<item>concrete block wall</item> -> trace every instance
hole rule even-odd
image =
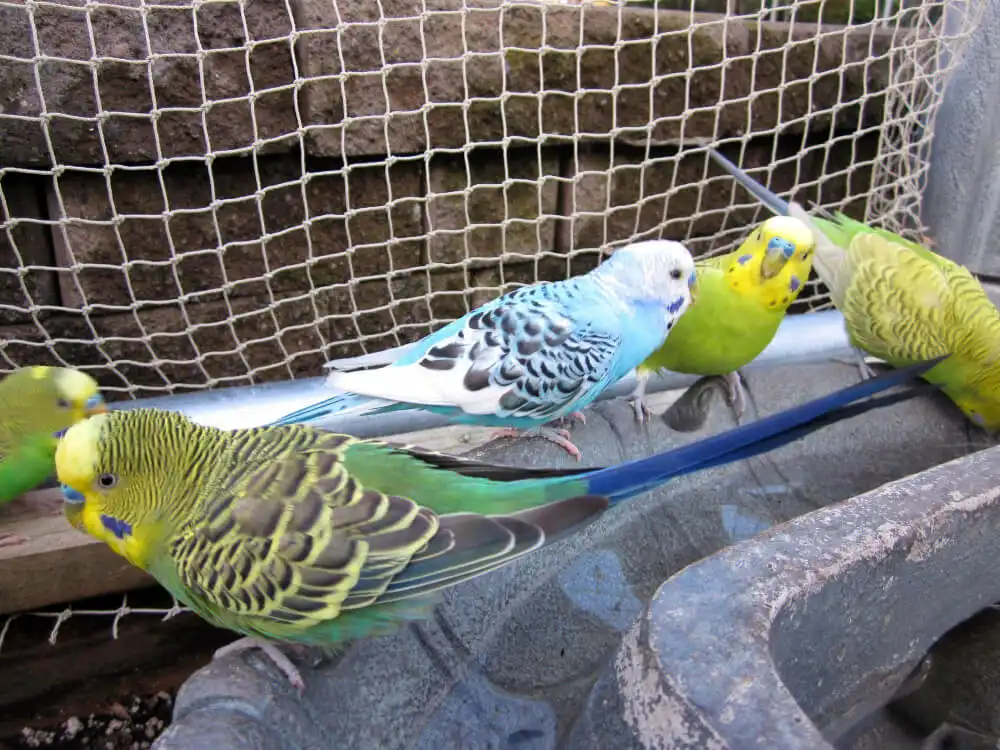
[[[702,15],[649,9],[525,4],[501,6],[496,0],[358,0],[259,0],[141,8],[138,2],[87,6],[68,2],[0,7],[0,131],[0,368],[63,360],[93,369],[114,397],[153,395],[174,389],[313,375],[327,356],[343,356],[414,339],[515,284],[587,271],[599,261],[601,246],[656,234],[690,241],[695,252],[709,251],[721,230],[737,233],[758,215],[751,209],[726,213],[736,194],[727,179],[711,180],[703,154],[676,158],[679,141],[767,133],[733,154],[752,167],[795,156],[805,143],[831,142],[815,159],[788,160],[770,175],[776,190],[822,181],[823,202],[863,203],[877,146],[891,35],[868,26],[822,29]]]

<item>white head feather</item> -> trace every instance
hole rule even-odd
[[[618,297],[625,301],[660,303],[678,316],[685,311],[692,301],[692,290],[696,277],[694,260],[685,246],[679,242],[668,240],[650,240],[630,244],[620,248],[607,260],[592,272],[600,283],[613,290]]]

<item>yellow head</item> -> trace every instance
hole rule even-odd
[[[93,378],[75,369],[41,366],[23,368],[5,377],[0,383],[0,414],[4,414],[5,429],[21,434],[28,433],[50,432],[58,435],[67,428],[91,415],[108,411],[97,384]]]
[[[75,424],[90,416],[107,412],[107,408],[96,381],[90,376],[78,370],[70,368],[32,368],[38,370],[51,370],[51,376],[55,389],[57,406],[69,416],[68,425]]]
[[[731,261],[725,271],[728,283],[734,291],[758,299],[762,306],[772,311],[783,312],[795,300],[805,284],[811,271],[815,240],[811,231],[802,221],[791,217],[775,216],[761,224],[730,257]]]
[[[71,427],[57,445],[55,460],[57,477],[62,486],[65,514],[72,525],[107,543],[111,548],[137,566],[144,568],[168,529],[177,527],[179,519],[192,510],[190,501],[197,496],[199,470],[211,465],[210,461],[194,462],[191,457],[202,455],[198,438],[191,430],[199,429],[180,414],[148,409],[106,413],[92,417]]]

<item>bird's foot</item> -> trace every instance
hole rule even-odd
[[[565,429],[545,427],[540,427],[536,434],[545,439],[561,447],[572,457],[578,462],[582,460],[582,455],[579,449],[570,439],[570,432]]]
[[[581,452],[570,439],[570,433],[567,429],[547,427],[540,427],[527,430],[512,428],[504,428],[493,433],[490,439],[495,439],[508,437],[513,438],[536,436],[541,437],[561,447],[579,462],[582,457]]]
[[[743,384],[741,375],[738,370],[722,376],[727,388],[727,403],[734,408],[737,424],[739,424],[744,413],[746,404],[745,393],[745,388]]]
[[[27,542],[29,538],[14,534],[0,534],[0,547],[11,546],[15,546]]]
[[[285,675],[289,682],[301,696],[305,687],[304,682],[298,669],[274,644],[252,637],[244,637],[216,650],[213,656],[213,660],[228,655],[255,648],[259,649],[268,656],[278,669]]]
[[[642,370],[636,370],[636,376],[637,382],[634,390],[629,398],[629,401],[635,414],[636,419],[640,425],[644,425],[646,421],[652,417],[652,411],[645,402],[645,393],[650,373]]]
[[[862,350],[856,350],[857,356],[857,364],[862,381],[874,378],[877,374],[874,369],[870,366],[866,360],[867,356]]]
[[[558,420],[556,423],[571,426],[578,421],[581,425],[585,425],[587,420],[585,414],[581,411],[575,411],[566,415]]]
[[[866,353],[858,349],[854,349],[855,357],[851,360],[842,359],[836,358],[835,361],[845,364],[852,364],[857,367],[862,381],[875,377],[877,373],[874,370],[868,363]]]
[[[636,419],[641,426],[643,424],[652,417],[652,412],[650,408],[645,402],[644,397],[640,395],[635,395],[629,398],[629,401],[635,414]]]

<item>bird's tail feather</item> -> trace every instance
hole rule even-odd
[[[344,372],[383,366],[394,363],[420,342],[414,342],[385,350],[364,355],[331,360],[324,365],[324,369],[335,371]]]
[[[364,415],[378,412],[392,403],[388,401],[346,393],[342,393],[298,409],[281,417],[265,426],[278,426],[310,423],[331,415]]]
[[[736,461],[778,448],[822,427],[865,412],[918,395],[924,389],[917,388],[882,399],[867,398],[880,392],[916,379],[944,358],[934,360],[887,372],[830,394],[734,429],[657,455],[598,470],[587,476],[587,493],[606,496],[615,503],[657,486],[671,478]]]
[[[761,184],[729,159],[714,149],[708,149],[709,156],[741,184],[747,190],[770,210],[777,215],[790,216],[789,204],[781,198]]]

